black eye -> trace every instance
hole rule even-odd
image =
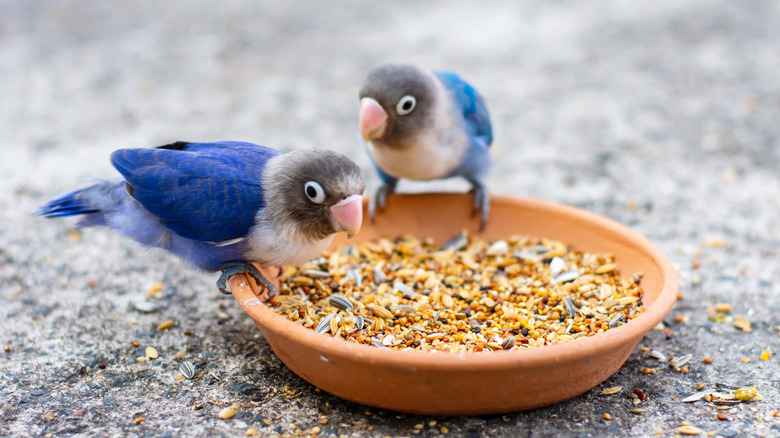
[[[325,194],[324,190],[320,184],[314,181],[308,181],[304,187],[306,196],[313,202],[319,204],[323,203],[325,200]]]
[[[416,98],[411,95],[404,95],[399,101],[396,107],[397,114],[402,116],[408,114],[415,108],[416,104]]]

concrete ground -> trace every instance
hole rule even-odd
[[[683,422],[719,436],[780,436],[780,293],[780,7],[776,1],[436,2],[108,1],[46,1],[0,0],[0,298],[0,436],[244,436],[250,428],[262,436],[307,433],[329,436],[673,436]],[[234,300],[215,291],[215,275],[194,272],[164,254],[149,253],[102,228],[71,234],[72,221],[50,221],[30,216],[37,206],[61,192],[87,183],[91,177],[115,177],[107,156],[116,148],[154,146],[177,140],[246,140],[280,148],[327,147],[351,154],[375,185],[376,179],[357,137],[357,89],[368,69],[385,62],[406,62],[459,72],[481,90],[494,117],[496,165],[489,182],[494,191],[574,205],[620,221],[648,237],[668,255],[679,271],[681,298],[661,329],[649,333],[622,369],[594,390],[557,405],[528,412],[476,417],[419,417],[352,404],[320,391],[287,370]],[[707,402],[681,403],[680,398],[716,383],[756,387],[763,399],[720,411]],[[693,355],[686,374],[656,361],[642,347],[672,356]],[[200,377],[179,382],[177,367],[183,360],[193,362]],[[240,406],[233,419],[218,419],[219,410],[236,403]],[[139,364],[147,345],[159,351],[158,359]],[[734,328],[737,316],[751,321],[751,333]],[[636,388],[648,396],[636,406],[628,395]],[[464,189],[462,181],[422,187]],[[714,315],[717,303],[730,303],[731,312]],[[624,388],[614,396],[597,395],[613,385]],[[146,295],[158,282],[163,286],[154,299]],[[174,322],[169,330],[156,330],[166,319]],[[766,361],[759,356],[769,348],[775,353]],[[657,374],[641,374],[642,368],[658,368]],[[156,310],[142,313],[144,299]]]

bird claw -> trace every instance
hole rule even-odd
[[[474,195],[474,199],[472,211],[472,217],[476,216],[477,212],[481,210],[480,223],[479,231],[483,232],[489,216],[489,207],[490,209],[489,197],[486,186],[477,182],[472,182],[473,186],[471,191]]]
[[[220,264],[217,269],[223,271],[216,284],[219,290],[224,294],[231,294],[228,284],[228,280],[233,276],[242,273],[246,274],[255,280],[256,284],[264,289],[268,293],[264,302],[270,302],[278,293],[278,288],[267,279],[263,275],[255,265],[249,262],[233,261]]]
[[[387,195],[393,193],[395,189],[395,185],[383,184],[376,189],[375,196],[369,200],[368,210],[368,214],[373,224],[376,216],[377,208],[378,207],[380,211],[384,212],[386,204]]]

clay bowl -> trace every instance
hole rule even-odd
[[[517,234],[557,239],[581,251],[613,253],[623,276],[642,271],[645,312],[628,323],[605,332],[571,342],[531,349],[504,351],[487,354],[430,353],[419,351],[400,352],[347,342],[302,327],[273,312],[257,298],[243,275],[234,276],[230,284],[235,299],[251,317],[277,355],[293,372],[322,390],[358,403],[407,413],[437,415],[492,414],[537,408],[565,400],[587,391],[605,380],[619,369],[644,335],[667,315],[676,300],[678,288],[676,272],[664,254],[645,238],[628,228],[613,221],[579,209],[532,200],[495,195],[491,199],[491,217],[482,235],[489,240],[499,240]],[[472,196],[455,194],[395,195],[388,199],[386,213],[378,215],[374,224],[367,220],[353,242],[410,234],[420,237],[431,237],[440,244],[465,229],[476,235],[479,221],[470,216]],[[346,240],[340,235],[332,245],[340,245]]]

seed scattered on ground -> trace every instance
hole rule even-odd
[[[611,416],[609,413],[605,412],[604,414],[603,412],[603,418],[606,420],[611,420],[612,417]]]
[[[717,312],[725,313],[729,313],[731,310],[731,304],[727,303],[719,303],[715,305],[714,310]]]
[[[603,390],[599,395],[602,396],[610,395],[614,394],[618,392],[622,389],[622,386],[615,386]]]
[[[635,414],[641,414],[645,412],[645,410],[641,408],[636,408],[632,409],[628,412]]]
[[[47,412],[44,417],[45,421],[51,421],[55,418],[55,414],[51,412]]]
[[[648,367],[644,368],[641,371],[642,374],[656,374],[657,370],[656,368],[646,368]]]
[[[155,303],[145,299],[141,300],[134,300],[132,303],[133,307],[140,312],[145,313],[152,313],[158,310],[158,305]]]
[[[145,352],[147,359],[150,360],[156,359],[160,356],[158,352],[154,347],[149,346],[145,348]]]
[[[151,286],[147,291],[146,295],[148,296],[146,297],[152,298],[156,297],[159,292],[163,289],[163,283],[161,282],[157,282]]]
[[[705,432],[703,430],[693,426],[688,425],[684,425],[684,426],[679,427],[676,429],[677,433],[678,433],[682,435],[699,435]]]
[[[768,359],[771,358],[772,354],[771,348],[768,348],[760,355],[760,359],[764,361],[770,360]]]
[[[169,319],[157,325],[157,330],[160,331],[169,329],[173,327],[174,323],[173,319]]]
[[[751,387],[741,388],[736,390],[734,393],[735,398],[740,401],[747,401],[753,399],[757,394],[757,389],[756,385]]]
[[[751,322],[747,319],[743,317],[738,317],[734,319],[734,327],[746,333],[748,333],[752,332]]]
[[[246,431],[246,435],[251,436],[253,436],[256,432],[256,430],[251,428]]]
[[[232,407],[226,407],[219,412],[218,417],[221,419],[227,419],[232,418],[235,414],[236,413],[234,408]]]
[[[328,252],[298,268],[286,267],[280,282],[280,293],[271,304],[276,312],[305,327],[353,342],[398,350],[485,352],[528,348],[566,342],[605,331],[629,322],[644,311],[642,304],[641,272],[622,277],[613,255],[584,253],[569,249],[562,242],[518,236],[492,243],[472,236],[458,235],[440,248],[430,239],[421,240],[413,237],[377,240]]]
[[[750,358],[745,356],[744,355],[741,359],[742,362],[744,363],[748,363],[750,362]]]
[[[194,365],[190,362],[186,361],[181,363],[179,367],[179,371],[184,378],[188,379],[192,379],[195,375],[195,369]]]
[[[643,391],[642,389],[637,388],[633,390],[633,394],[635,394],[641,402],[645,400],[647,396],[646,395]]]
[[[144,418],[143,417],[139,417],[134,420],[134,421],[137,425],[138,424],[144,421]]]
[[[708,364],[712,363],[713,361],[713,359],[709,358],[704,358],[702,361],[703,363]]]

